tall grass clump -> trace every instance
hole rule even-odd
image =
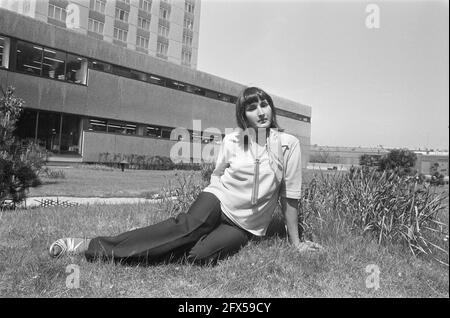
[[[406,247],[415,255],[427,255],[448,267],[448,225],[440,221],[441,213],[447,208],[445,202],[448,198],[448,194],[439,190],[435,187],[420,182],[419,178],[415,176],[400,175],[394,172],[365,169],[354,169],[348,173],[326,174],[320,174],[304,185],[303,197],[301,202],[303,223],[305,233],[318,229],[321,233],[324,239],[333,239],[350,231],[357,234],[374,236],[379,244],[399,244]]]
[[[165,186],[163,187],[158,195],[159,199],[158,203],[160,209],[166,211],[170,214],[174,214],[182,212],[186,212],[210,181],[210,177],[214,169],[214,164],[208,163],[202,163],[200,173],[193,171],[180,171],[175,174],[175,180],[167,180]]]

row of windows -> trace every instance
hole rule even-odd
[[[91,69],[149,83],[150,84],[161,86],[233,104],[237,101],[236,97],[182,82],[152,74],[130,69],[125,67],[119,66],[61,51],[36,44],[10,38],[0,35],[0,66],[6,68],[10,67],[9,60],[15,60],[15,64],[11,66],[16,71],[80,84],[87,85],[87,78],[88,68]],[[301,121],[310,122],[310,118],[305,116],[281,109],[276,109],[279,115]],[[148,45],[148,39],[144,38],[138,38],[141,47],[146,48]],[[162,42],[160,49],[161,54],[167,53],[167,44],[165,48]],[[183,51],[185,55],[189,55],[189,51]],[[14,57],[12,52],[17,53]]]
[[[88,20],[88,30],[103,35],[104,24],[105,23],[94,19],[90,18]],[[142,29],[148,31],[150,30],[150,20],[138,16],[138,22],[137,26]],[[169,36],[169,26],[164,26],[160,24],[158,27],[158,34],[165,37]],[[192,46],[192,36],[188,35],[183,35],[183,44],[189,43],[187,44]],[[119,18],[117,19],[122,20],[121,16],[122,17],[128,17],[119,12],[125,12],[118,9],[119,10],[117,14]],[[102,27],[96,27],[100,25]],[[95,28],[94,26],[95,23]]]
[[[18,40],[15,42],[16,52],[16,59],[15,70],[21,72],[55,79],[68,81],[85,85],[87,84],[87,69],[89,68],[141,81],[187,92],[220,100],[234,103],[233,97],[228,95],[218,93],[191,85],[155,75],[142,72],[111,64],[89,59],[83,57],[31,43]],[[6,37],[0,37],[0,61],[3,67],[8,68],[10,39]],[[147,49],[149,42],[148,38],[137,36],[137,46]],[[158,42],[158,53],[166,56],[168,48],[168,43]],[[115,28],[116,38],[126,40],[127,33]]]
[[[60,7],[54,6],[56,5],[49,4],[49,16],[56,19],[61,21],[65,21],[66,10]],[[93,0],[90,4],[90,10],[96,11],[100,13],[105,14],[106,0]],[[128,22],[129,12],[119,8],[115,8],[115,18],[124,22]],[[164,19],[168,20],[170,17],[170,7],[164,6],[161,3],[160,7],[159,16]],[[152,2],[145,0],[139,0],[139,9],[147,12],[151,12],[151,6]],[[185,5],[185,11],[194,14],[194,4],[186,0]],[[192,19],[186,18],[184,23],[186,28],[192,29],[193,25]],[[129,4],[129,0],[127,1],[121,1]]]
[[[103,32],[104,27],[104,23],[98,21],[93,19],[89,19],[88,26],[89,31],[102,34]],[[114,35],[113,33],[114,38],[120,41],[125,42],[127,41],[128,33],[126,30],[123,30],[118,28],[114,28]],[[143,48],[148,49],[149,39],[148,37],[137,36],[136,39],[136,45],[139,47]]]
[[[87,73],[88,63],[86,58],[79,56],[29,43],[21,41],[17,41],[16,46],[16,63],[15,67],[17,71],[60,80],[86,85],[87,83]]]
[[[96,119],[90,118],[88,130],[93,131],[129,135],[138,135],[137,128],[138,124],[127,122],[120,122],[116,120],[100,119],[96,118]],[[142,134],[144,136],[169,140],[170,140],[172,131],[176,128],[156,125],[145,125]],[[209,143],[215,140],[220,140],[222,136],[213,133],[195,132],[188,129],[190,141],[201,141],[203,143]],[[181,134],[177,136],[176,140],[181,141],[185,137]]]
[[[90,3],[90,9],[94,11],[96,11],[100,13],[105,14],[106,0],[91,0]],[[140,0],[139,3],[139,8],[145,11],[150,12],[151,10],[151,1],[145,0]],[[120,0],[126,4],[130,4],[130,0]]]

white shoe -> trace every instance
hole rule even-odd
[[[79,248],[86,242],[86,239],[76,238],[61,238],[63,239],[59,239],[50,245],[49,252],[50,256],[54,258],[59,258],[65,255],[72,255],[79,254],[83,251]]]

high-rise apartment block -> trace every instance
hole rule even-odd
[[[200,0],[46,0],[0,0],[0,7],[55,25],[81,33],[93,38],[100,39],[123,47],[166,60],[173,63],[196,69],[197,63],[199,32]]]

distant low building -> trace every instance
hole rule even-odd
[[[389,150],[381,148],[357,147],[338,147],[324,146],[312,145],[310,148],[310,163],[333,164],[337,164],[351,166],[358,166],[360,163],[360,159],[362,155],[381,156],[388,153]]]
[[[436,172],[438,172],[446,176],[449,176],[449,157],[448,153],[436,152],[416,152],[417,158],[415,168],[421,173],[427,175],[431,175]]]
[[[308,167],[312,169],[329,169],[346,170],[352,166],[359,166],[360,162],[361,156],[366,155],[376,160],[376,158],[380,158],[384,155],[388,154],[391,149],[362,147],[336,147],[312,145],[310,148],[310,160]],[[415,167],[417,171],[426,175],[431,175],[436,171],[446,176],[449,176],[449,153],[447,152],[413,151],[417,156]]]

